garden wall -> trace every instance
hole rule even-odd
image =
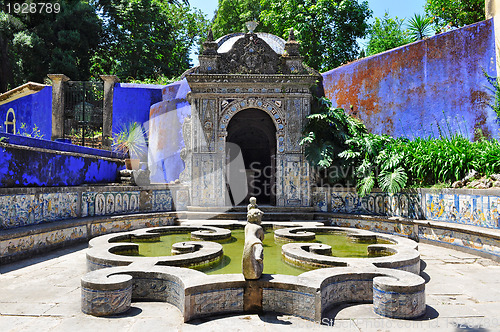
[[[116,83],[114,88],[113,103],[113,133],[118,133],[125,126],[132,122],[136,122],[142,124],[146,123],[149,119],[150,106],[162,100],[162,91],[165,86],[161,85],[136,84],[128,83]]]
[[[496,122],[496,115],[488,104],[493,93],[488,90],[489,84],[485,78],[483,70],[491,76],[497,76],[496,69],[495,36],[493,19],[484,21],[445,33],[347,64],[322,74],[324,79],[323,83],[326,96],[332,100],[334,106],[341,107],[361,119],[372,133],[387,134],[397,137],[427,137],[431,134],[438,138],[440,133],[459,133],[472,139],[479,128],[486,137],[499,137],[499,128]]]
[[[133,213],[158,212],[172,211],[176,209],[185,209],[189,199],[188,193],[183,186],[164,186],[143,187],[133,186],[104,186],[41,188],[0,188],[0,230],[11,229],[76,218],[111,216]]]
[[[52,128],[52,118],[51,114],[52,102],[52,86],[46,86],[38,92],[24,96],[3,104],[0,104],[0,133],[6,133],[6,126],[4,123],[6,120],[8,112],[11,108],[14,112],[16,121],[16,132],[25,133],[23,132],[31,133],[35,125],[37,126],[44,139],[50,140]],[[26,124],[26,130],[21,130],[21,124]]]
[[[122,156],[112,152],[73,145],[69,144],[2,133],[0,136],[5,138],[0,144],[0,187],[56,186],[74,186],[84,184],[117,182],[118,171],[123,165]]]

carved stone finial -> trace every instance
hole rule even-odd
[[[210,28],[208,32],[207,38],[206,41],[211,42],[215,41],[214,40],[212,29]]]
[[[210,28],[207,35],[207,38],[203,44],[204,51],[203,52],[204,55],[215,55],[217,52],[218,45],[217,42],[214,41],[212,29]]]
[[[289,37],[286,43],[285,44],[285,49],[286,53],[290,56],[300,56],[300,52],[299,50],[300,46],[298,41],[297,41],[295,37],[295,33],[293,28],[291,28],[289,32]]]
[[[248,30],[250,34],[253,34],[255,30],[256,27],[258,26],[259,22],[254,21],[250,21],[245,23]]]
[[[295,35],[293,27],[291,28],[290,29],[288,41],[290,42],[291,41],[295,41],[296,39],[295,40]]]

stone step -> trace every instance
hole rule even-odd
[[[218,227],[227,228],[231,228],[236,225],[241,225],[238,227],[242,228],[246,225],[246,221],[238,220],[208,220],[178,219],[177,222],[178,225],[187,226],[201,226],[201,225]],[[279,223],[273,222],[263,221],[262,224],[264,228],[271,228],[294,227],[305,227],[322,226],[326,225],[326,220],[294,220],[289,222],[285,221],[280,221]]]
[[[125,170],[120,170],[119,173],[121,177],[131,177],[133,175],[133,171],[131,170],[123,169]]]
[[[210,212],[194,211],[186,211],[182,212],[177,212],[178,219],[197,220],[246,220],[246,212],[228,212],[214,211]],[[263,221],[280,221],[303,220],[316,220],[316,216],[315,213],[301,212],[274,212],[264,211]]]
[[[283,207],[267,205],[260,205],[257,207],[265,213],[289,213],[293,212],[300,213],[315,213],[315,207]],[[247,206],[234,206],[212,207],[188,206],[186,211],[193,212],[241,212],[247,213]]]

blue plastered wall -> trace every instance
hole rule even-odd
[[[0,188],[44,186],[50,187],[55,186],[76,186],[84,184],[108,183],[117,181],[118,171],[122,166],[121,156],[111,152],[63,143],[37,139],[2,133],[0,137],[4,137],[0,149]]]
[[[128,126],[129,123],[136,122],[140,124],[146,124],[149,119],[150,106],[161,101],[162,101],[162,93],[163,85],[134,84],[130,83],[116,83],[114,88],[113,105],[113,134],[119,133],[123,128]]]
[[[184,169],[184,163],[180,156],[181,151],[185,146],[182,130],[182,126],[186,117],[191,116],[191,107],[187,100],[187,93],[191,91],[186,80],[184,80],[170,84],[162,89],[162,101],[153,105],[150,110],[149,133],[149,156],[148,161],[151,174],[151,181],[154,183],[167,183],[179,179],[179,175]]]
[[[6,127],[4,123],[9,109],[13,109],[15,113],[16,123],[16,131],[31,133],[35,125],[38,127],[43,138],[44,139],[51,140],[52,122],[52,86],[47,86],[35,93],[19,98],[7,103],[0,105],[0,132],[6,132]],[[26,126],[25,132],[21,129],[21,125],[23,122]]]
[[[494,94],[487,88],[491,87],[484,76],[483,70],[491,76],[497,76],[494,25],[494,20],[490,19],[379,54],[353,62],[327,72],[323,74],[325,95],[332,100],[334,106],[340,107],[362,120],[371,132],[378,134],[389,134],[396,137],[423,137],[445,135],[459,133],[471,139],[477,139],[481,133],[487,137],[499,138],[499,128],[496,115],[489,105]]]

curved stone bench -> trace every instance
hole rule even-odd
[[[201,272],[184,268],[140,264],[135,263],[127,267],[117,267],[92,271],[82,278],[82,311],[95,316],[115,315],[125,312],[131,305],[130,299],[137,300],[164,301],[175,306],[182,312],[185,321],[213,315],[262,311],[293,315],[319,323],[333,306],[346,302],[355,302],[360,303],[373,302],[375,313],[388,317],[410,319],[418,317],[425,313],[424,278],[408,272],[373,267],[363,271],[355,268],[329,268],[307,272],[298,276],[276,275],[265,275],[259,280],[245,281],[242,274],[212,275],[208,276]]]

